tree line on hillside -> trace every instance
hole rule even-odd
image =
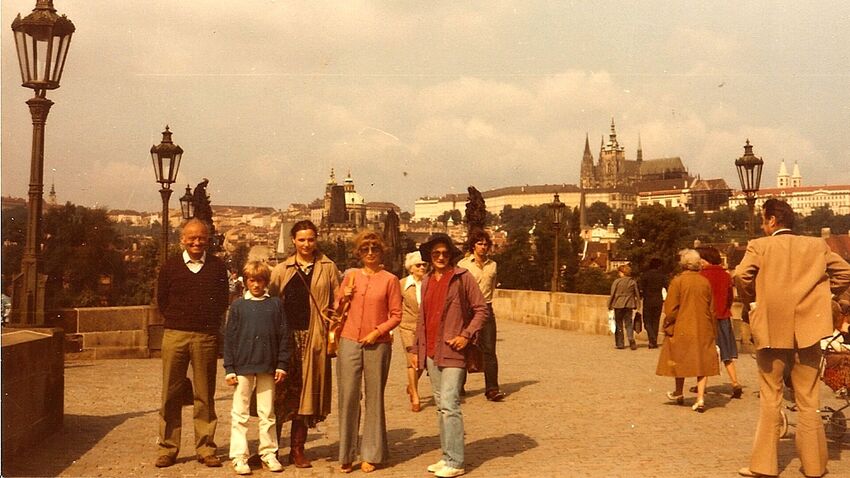
[[[46,210],[43,220],[43,271],[47,276],[47,308],[111,305],[138,305],[151,303],[158,263],[159,224],[137,231],[111,221],[104,210],[67,204]],[[676,271],[677,252],[699,240],[704,243],[746,242],[748,215],[746,207],[715,212],[689,214],[679,209],[656,205],[638,207],[630,220],[604,203],[594,203],[587,208],[586,215],[588,224],[606,225],[610,222],[624,230],[616,246],[618,256],[631,262],[638,273],[645,269],[652,257],[661,259],[667,273]],[[550,291],[554,260],[554,233],[549,205],[516,207],[506,207],[500,215],[486,214],[487,227],[500,229],[507,234],[507,243],[493,258],[499,263],[499,284],[501,288]],[[614,276],[599,269],[579,267],[579,258],[584,248],[579,229],[579,211],[566,209],[562,220],[559,252],[558,289],[567,292],[607,294]],[[2,235],[3,291],[7,293],[14,273],[19,273],[25,239],[27,209],[19,207],[4,211],[2,218]],[[837,215],[823,206],[807,217],[799,217],[795,228],[797,233],[817,236],[825,226],[834,234],[847,234],[850,227],[850,215]],[[356,266],[356,258],[350,253],[351,244],[322,241],[319,247],[342,268]],[[232,269],[237,270],[248,258],[248,249],[242,245],[227,259]],[[177,231],[171,231],[170,253],[179,253]],[[415,243],[403,236],[403,250],[415,250]],[[445,214],[460,223],[460,211]]]

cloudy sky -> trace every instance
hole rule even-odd
[[[634,158],[639,134],[645,158],[680,156],[692,173],[738,184],[733,162],[748,137],[765,163],[763,186],[773,186],[780,161],[798,162],[806,184],[850,184],[850,4],[842,0],[817,2],[535,1],[411,2],[220,0],[164,1],[55,0],[55,7],[77,25],[60,89],[47,93],[55,103],[48,118],[45,160],[46,191],[54,180],[60,201],[122,209],[158,210],[160,201],[148,152],[167,123],[184,152],[177,191],[207,176],[213,203],[285,207],[292,202],[307,202],[321,195],[331,166],[341,180],[349,170],[366,201],[392,201],[411,212],[416,197],[462,191],[472,184],[482,190],[511,185],[577,182],[586,133],[595,155],[613,116],[628,158]],[[17,13],[29,14],[35,0],[2,0],[2,195],[27,196],[32,121],[25,103],[32,91],[22,88],[10,24]]]

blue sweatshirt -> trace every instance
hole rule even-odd
[[[288,328],[282,303],[278,297],[268,297],[262,300],[248,300],[240,298],[231,303],[224,339],[224,367],[227,374],[233,373],[240,375],[267,373],[273,374],[276,369],[287,371],[290,357]]]

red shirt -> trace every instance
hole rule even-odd
[[[699,272],[710,281],[712,291],[715,316],[718,320],[731,318],[731,314],[732,280],[730,276],[722,266],[718,265],[707,265]]]
[[[449,284],[454,272],[454,268],[449,268],[442,276],[439,280],[432,273],[429,279],[429,285],[423,298],[421,306],[423,311],[425,321],[426,343],[426,355],[432,358],[434,357],[436,345],[439,335],[443,310],[445,306],[446,298]]]

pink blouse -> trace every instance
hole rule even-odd
[[[343,297],[346,286],[354,276],[354,293],[352,297],[348,315],[341,336],[351,340],[359,341],[376,329],[380,331],[381,335],[375,342],[392,342],[389,332],[400,324],[402,315],[402,297],[398,278],[393,274],[383,270],[371,275],[366,274],[359,268],[346,271],[339,287],[335,294],[339,298]]]

